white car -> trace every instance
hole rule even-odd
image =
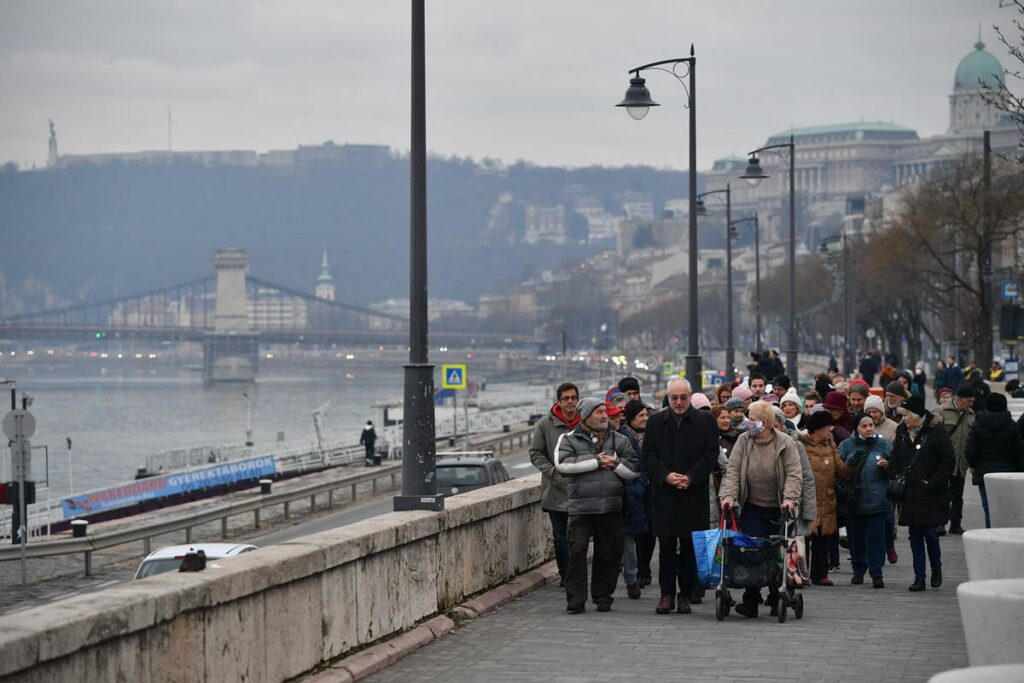
[[[135,581],[148,577],[178,570],[186,554],[202,550],[206,557],[207,562],[235,556],[255,550],[257,546],[249,544],[215,543],[201,543],[199,544],[168,546],[152,552],[142,561],[133,579]]]

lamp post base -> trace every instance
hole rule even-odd
[[[423,510],[443,510],[443,495],[438,495],[436,487],[436,438],[434,404],[433,363],[409,363],[404,366],[403,444],[402,453],[402,484],[401,495],[394,497],[394,511]]]
[[[692,356],[688,354],[685,358],[685,364],[686,378],[690,383],[693,391],[700,391],[702,388],[702,356],[698,355]]]
[[[442,511],[444,508],[444,498],[442,494],[438,494],[433,496],[421,496],[399,495],[393,497],[394,511],[398,512],[405,511]]]

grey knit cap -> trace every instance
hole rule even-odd
[[[603,400],[591,397],[585,397],[578,402],[577,409],[577,413],[579,414],[581,421],[588,419],[592,412],[597,408],[605,404]]]

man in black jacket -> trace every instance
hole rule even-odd
[[[557,442],[555,467],[568,481],[568,538],[569,554],[565,582],[568,612],[578,614],[585,610],[587,582],[587,550],[592,536],[594,543],[591,594],[599,612],[609,611],[622,560],[624,536],[623,500],[624,496],[623,480],[636,478],[640,475],[638,459],[627,437],[610,429],[605,403],[595,398],[583,398],[576,407],[580,420],[576,428],[561,435]]]
[[[689,382],[684,379],[675,379],[667,384],[669,407],[656,413],[649,419],[643,445],[643,462],[650,476],[653,495],[652,529],[659,542],[659,582],[662,595],[655,612],[666,615],[675,608],[678,582],[678,614],[691,613],[690,600],[696,586],[696,566],[691,532],[709,529],[709,477],[718,460],[719,440],[715,417],[710,412],[695,410],[690,403],[692,391]]]

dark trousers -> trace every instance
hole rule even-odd
[[[758,537],[766,537],[779,534],[780,528],[780,509],[757,506],[748,503],[742,509],[739,521],[741,531],[749,536]],[[755,609],[760,600],[760,589],[745,589],[743,596],[743,602],[747,607]],[[769,601],[773,601],[777,592],[777,588],[769,588]]]
[[[985,484],[982,481],[978,486],[985,518],[985,528],[991,528],[991,524],[989,508]]]
[[[373,464],[374,452],[374,446],[371,444],[365,444],[365,464],[369,466]]]
[[[847,517],[847,529],[850,545],[853,572],[855,576],[862,577],[867,571],[873,579],[883,579],[883,569],[887,544],[887,518],[890,513],[881,512],[869,515],[853,514]]]
[[[885,525],[885,536],[887,548],[894,548],[896,537],[896,517],[895,506],[886,514]]]
[[[689,600],[697,584],[696,560],[692,541],[692,537],[658,536],[659,552],[659,586],[663,596],[675,597],[678,584],[679,595]]]
[[[811,581],[816,582],[827,577],[829,564],[829,542],[830,536],[826,535],[813,535],[805,537],[805,546],[808,557],[810,575]]]
[[[635,536],[635,540],[637,553],[638,573],[638,578],[650,579],[652,575],[650,566],[653,556],[656,544],[656,537],[648,532],[643,534]]]
[[[939,538],[935,527],[910,526],[908,532],[913,558],[914,573],[917,580],[924,581],[926,574],[926,558],[925,553],[927,548],[927,558],[930,563],[933,573],[941,568],[941,552]]]
[[[570,607],[578,607],[586,604],[587,590],[587,553],[591,537],[594,543],[591,584],[591,596],[596,604],[611,603],[619,573],[623,550],[624,532],[624,521],[621,511],[599,515],[568,515],[568,565],[565,580],[567,602]]]
[[[952,475],[949,480],[949,485],[948,492],[950,509],[949,507],[950,528],[962,527],[963,511],[963,494],[965,483],[964,477]]]
[[[548,511],[549,518],[551,523],[556,564],[557,566],[560,578],[564,579],[566,574],[569,553],[568,546],[568,534],[567,530],[568,522],[568,513],[563,511]]]

